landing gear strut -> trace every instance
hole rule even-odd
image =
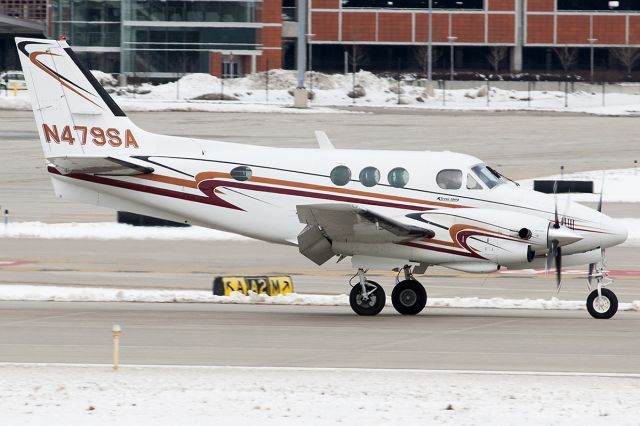
[[[392,303],[395,309],[402,315],[415,315],[422,311],[426,305],[427,299],[427,293],[425,289],[412,275],[410,267],[406,265],[403,268],[405,279],[397,283],[392,292]]]
[[[350,304],[354,312],[359,315],[366,316],[371,316],[376,315],[381,312],[384,307],[386,300],[386,296],[383,288],[377,283],[366,279],[365,270],[359,269],[357,274],[359,281],[357,284],[353,285],[350,295]]]

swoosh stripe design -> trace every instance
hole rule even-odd
[[[57,56],[61,56],[53,53],[41,52],[30,52],[29,57],[30,61],[39,68],[59,82],[63,86],[72,91],[84,99],[97,106],[103,110],[102,106],[98,104],[71,86],[75,86],[89,94],[91,93],[71,82],[67,83],[68,81],[67,79],[40,62],[37,58],[42,55]],[[73,85],[68,84],[70,83]]]

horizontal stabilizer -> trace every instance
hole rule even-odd
[[[126,176],[153,173],[154,169],[150,167],[142,166],[128,161],[110,157],[65,156],[59,157],[51,157],[46,159],[53,165],[63,174],[70,174],[77,173],[101,175],[122,176]]]

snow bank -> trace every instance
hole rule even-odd
[[[328,74],[309,72],[306,76],[306,84],[314,93],[311,110],[287,108],[294,102],[290,90],[297,85],[296,71],[271,70],[268,77],[265,72],[248,75],[242,78],[222,79],[206,74],[189,74],[173,82],[157,85],[145,83],[136,86],[116,87],[114,76],[98,71],[91,71],[107,88],[125,111],[199,111],[222,112],[285,112],[290,113],[345,112],[330,107],[354,105],[353,99],[347,96],[354,83],[354,74]],[[601,94],[579,91],[569,94],[567,99],[569,107],[565,107],[565,94],[561,91],[522,91],[499,89],[501,82],[491,82],[489,87],[484,83],[473,89],[435,90],[433,96],[428,96],[421,87],[401,82],[399,89],[397,80],[378,76],[366,71],[360,71],[355,74],[355,84],[363,88],[366,95],[356,100],[355,105],[364,106],[445,110],[471,110],[504,111],[518,110],[579,112],[602,115],[640,115],[640,94],[607,93],[603,107]],[[20,93],[18,97],[0,95],[0,109],[30,109],[29,99],[27,93]],[[232,96],[238,101],[194,101],[198,96],[221,94]]]
[[[240,235],[197,226],[187,227],[144,227],[125,224],[107,222],[103,223],[56,223],[52,224],[39,222],[18,222],[0,226],[0,238],[31,238],[54,239],[83,239],[116,240],[128,239],[139,240],[155,239],[160,240],[201,240],[210,241],[230,240],[245,241],[251,239]]]
[[[0,301],[46,301],[69,302],[130,302],[153,303],[208,303],[231,304],[261,304],[327,306],[349,306],[348,296],[344,294],[336,295],[292,294],[273,296],[251,293],[247,296],[237,293],[227,296],[214,296],[210,291],[192,290],[129,289],[86,287],[72,287],[17,285],[0,285]],[[426,306],[433,307],[548,310],[586,310],[585,301],[573,301],[561,300],[554,297],[550,299],[509,299],[497,298],[485,299],[474,297],[456,297],[452,298],[429,298]],[[619,311],[640,311],[640,299],[629,303],[619,303]],[[387,306],[392,306],[391,299],[387,298]]]
[[[179,424],[272,425],[383,424],[400,425],[452,424],[457,425],[488,424],[496,426],[517,424],[538,425],[561,425],[591,424],[625,426],[637,424],[640,395],[636,377],[585,375],[479,373],[447,371],[305,368],[138,366],[126,365],[114,373],[108,365],[10,364],[0,364],[0,409],[4,423],[37,425],[64,424],[112,425],[121,424],[162,426]]]

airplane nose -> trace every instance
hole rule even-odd
[[[628,236],[628,229],[621,222],[616,220],[606,216],[606,220],[603,221],[603,229],[605,233],[602,238],[602,247],[610,247],[615,246],[621,244],[625,242]]]

